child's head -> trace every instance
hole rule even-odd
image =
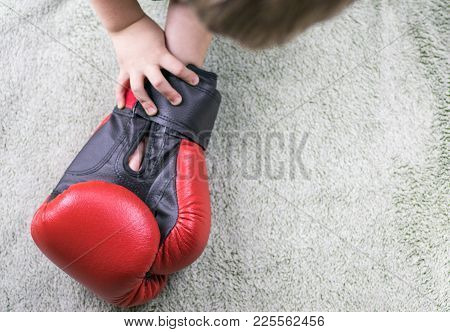
[[[213,32],[225,35],[235,39],[246,46],[253,48],[260,48],[283,43],[316,22],[326,19],[333,15],[354,0],[186,0],[194,7],[207,28]]]

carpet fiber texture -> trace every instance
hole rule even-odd
[[[222,37],[215,38],[204,67],[218,73],[223,101],[207,156],[211,180],[213,223],[209,243],[202,257],[190,267],[172,276],[168,286],[157,300],[131,310],[154,311],[271,311],[450,310],[449,225],[449,64],[448,49],[449,17],[446,0],[364,1],[357,2],[338,17],[315,26],[285,46],[253,53]],[[111,42],[86,0],[30,0],[24,1],[0,0],[0,104],[2,109],[0,137],[0,311],[108,311],[121,310],[99,299],[63,273],[44,257],[33,243],[29,230],[32,216],[101,119],[114,105],[114,80],[118,70]],[[167,1],[141,1],[145,10],[160,23],[164,23]]]

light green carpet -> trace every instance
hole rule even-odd
[[[215,39],[204,68],[218,72],[223,101],[214,136],[208,152],[213,210],[212,234],[206,251],[194,265],[173,276],[168,287],[159,298],[137,310],[193,311],[200,310],[290,310],[295,311],[326,310],[433,310],[446,311],[450,309],[449,226],[449,14],[446,0],[365,1],[358,2],[339,17],[315,27],[284,47],[257,53],[247,51],[222,38]],[[116,310],[87,291],[51,264],[36,248],[29,234],[31,217],[104,114],[110,111],[114,103],[113,88],[117,69],[111,43],[85,0],[32,0],[24,1],[0,0],[0,103],[1,107],[0,154],[0,311],[52,310],[99,311]],[[167,1],[153,2],[148,0],[142,2],[149,14],[163,22]],[[297,155],[290,153],[295,143]]]

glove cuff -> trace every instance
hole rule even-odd
[[[149,81],[145,80],[145,88],[150,97],[154,102],[158,109],[157,115],[151,117],[146,114],[141,104],[136,102],[133,109],[137,114],[149,120],[174,130],[200,145],[205,150],[207,147],[218,111],[221,99],[221,95],[216,88],[217,84],[217,75],[199,68],[193,65],[188,65],[189,68],[198,74],[200,81],[196,86],[190,85],[167,71],[162,70],[165,77],[174,88],[182,96],[182,100],[181,104],[174,106],[151,85]]]

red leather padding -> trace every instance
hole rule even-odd
[[[149,279],[145,277],[154,260],[158,249],[160,238],[159,230],[153,215],[149,209],[135,194],[123,187],[114,184],[98,181],[92,181],[73,185],[52,200],[43,204],[36,213],[32,221],[31,232],[33,239],[44,254],[59,267],[75,279],[109,302],[121,306],[129,306],[141,304],[155,297],[167,282],[167,276],[152,275]]]
[[[202,253],[207,243],[210,231],[210,225],[211,217],[209,192],[206,165],[203,150],[199,145],[187,140],[182,140],[177,158],[176,190],[178,205],[178,217],[175,225],[166,238],[159,250],[151,270],[155,274],[169,274],[180,270],[194,262]]]
[[[136,98],[130,89],[128,89],[125,96],[125,107],[131,109],[133,108],[137,100]]]

